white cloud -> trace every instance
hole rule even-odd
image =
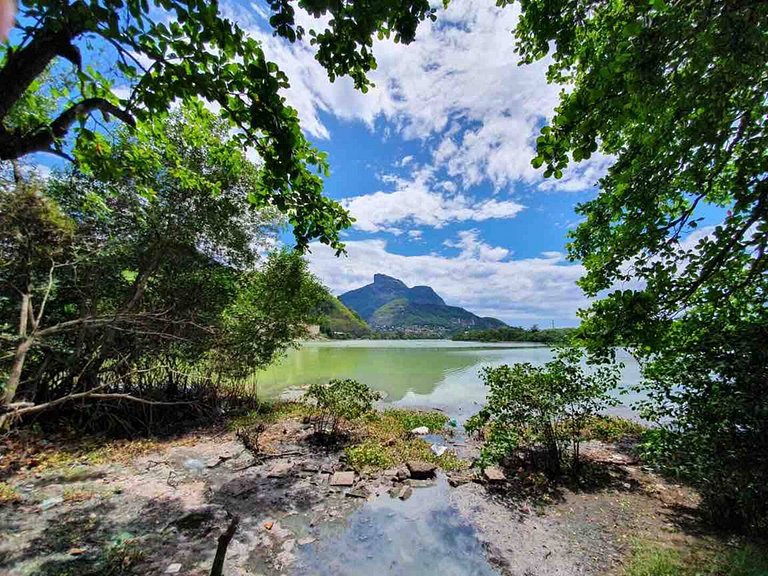
[[[464,307],[478,314],[497,317],[510,323],[527,325],[533,322],[548,323],[553,320],[559,325],[576,325],[576,310],[589,303],[575,283],[584,271],[582,266],[563,263],[559,257],[494,260],[469,259],[432,254],[406,256],[389,252],[385,240],[371,240],[347,242],[348,257],[336,258],[333,252],[325,246],[316,243],[311,246],[310,267],[336,295],[372,282],[374,273],[384,273],[401,279],[409,285],[429,284],[450,304]]]
[[[478,260],[484,262],[496,262],[504,260],[510,253],[508,249],[501,247],[494,247],[482,241],[478,230],[467,230],[458,232],[458,238],[456,241],[446,240],[443,244],[448,247],[458,248],[460,252],[457,258],[465,260]]]
[[[355,91],[349,78],[341,78],[330,84],[325,70],[315,61],[313,48],[303,41],[291,44],[274,37],[265,24],[263,8],[253,7],[258,13],[228,4],[228,11],[263,44],[268,58],[278,63],[290,78],[291,88],[285,92],[287,99],[299,112],[303,128],[312,136],[327,139],[331,134],[321,116],[329,113],[341,119],[362,121],[372,129],[377,117],[390,121],[383,129],[386,136],[391,126],[406,138],[419,139],[430,145],[434,163],[469,187],[487,179],[499,190],[515,182],[540,183],[542,170],[534,170],[530,164],[539,127],[555,108],[561,87],[547,84],[545,74],[547,61],[519,67],[512,33],[520,13],[516,5],[502,8],[484,0],[454,0],[446,11],[439,11],[437,23],[425,22],[420,25],[414,42],[406,47],[386,40],[373,43],[378,67],[370,76],[376,85],[366,95]],[[608,159],[596,154],[593,159],[567,171],[562,180],[544,182],[541,188],[568,191],[591,187],[608,165]],[[320,29],[323,25],[297,9],[297,22],[306,29]],[[406,157],[398,165],[407,166]]]
[[[407,234],[409,238],[413,239],[414,240],[421,240],[423,236],[423,232],[420,230],[409,230]]]
[[[396,190],[389,192],[381,191],[369,194],[346,198],[341,201],[356,220],[354,225],[357,229],[368,232],[386,231],[390,232],[399,231],[398,224],[406,224],[439,228],[450,222],[475,221],[515,217],[525,206],[510,200],[505,201],[490,199],[477,202],[466,195],[460,193],[449,195],[433,189],[433,171],[427,167],[415,171],[409,179],[391,175],[382,175],[382,180],[393,185]]]

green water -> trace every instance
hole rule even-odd
[[[491,344],[428,340],[383,341],[379,340],[354,340],[350,341],[309,341],[297,350],[293,350],[277,364],[257,375],[258,392],[262,397],[273,398],[286,391],[317,382],[326,382],[333,378],[354,378],[385,394],[384,402],[399,406],[426,408],[438,408],[461,421],[477,411],[477,406],[484,403],[486,391],[479,377],[481,367],[522,362],[542,364],[553,358],[553,351],[548,347],[523,344]],[[625,386],[639,381],[639,370],[636,362],[626,354],[620,354],[620,360],[624,363],[623,378]],[[628,404],[637,398],[620,396],[624,405],[613,412],[629,416]]]

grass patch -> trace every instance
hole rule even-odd
[[[279,421],[290,418],[307,416],[311,414],[311,408],[304,403],[292,401],[276,401],[272,402],[263,402],[255,409],[249,411],[245,414],[230,421],[229,426],[231,430],[239,430],[244,428],[248,428],[262,424],[273,424]]]
[[[589,419],[581,431],[581,436],[583,440],[599,440],[605,442],[617,442],[626,438],[639,438],[647,429],[647,427],[635,421],[615,416],[598,415]]]
[[[441,456],[435,455],[430,448],[430,444],[421,438],[413,437],[409,432],[415,427],[426,426],[432,432],[437,432],[443,429],[448,421],[447,417],[439,412],[424,412],[399,409],[391,409],[369,414],[359,423],[357,434],[363,441],[345,449],[349,465],[360,472],[384,469],[398,465],[410,460],[420,460],[433,463],[446,471],[458,470],[469,467],[469,463],[457,457],[454,452],[448,450]]]
[[[633,549],[632,555],[624,570],[624,576],[768,576],[768,549],[749,544],[732,547],[721,544],[701,544],[687,548],[672,548],[649,542],[638,542]]]
[[[16,503],[21,501],[21,496],[16,488],[4,482],[0,482],[0,505],[4,505]]]

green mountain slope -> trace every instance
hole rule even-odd
[[[382,274],[375,274],[373,283],[341,295],[340,299],[346,306],[355,311],[369,323],[370,327],[378,332],[393,332],[429,336],[449,336],[460,331],[469,330],[498,328],[506,326],[502,321],[492,318],[482,318],[462,308],[446,305],[443,299],[427,286],[418,286],[410,288],[399,280]]]
[[[356,338],[364,336],[371,332],[370,328],[367,323],[354,312],[348,308],[337,298],[329,294],[327,300],[320,305],[319,311],[321,315],[321,319],[319,323],[321,332],[326,335],[332,337],[351,337]]]

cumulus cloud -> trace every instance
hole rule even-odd
[[[511,200],[498,200],[493,198],[480,201],[476,201],[464,194],[459,193],[451,194],[435,190],[433,171],[429,167],[415,171],[408,179],[392,175],[384,175],[381,180],[394,186],[394,191],[382,191],[343,199],[342,203],[356,220],[355,227],[360,230],[368,232],[400,232],[398,225],[404,224],[439,228],[451,222],[473,221],[477,222],[491,219],[512,218],[524,209],[523,205]]]
[[[470,259],[474,259],[485,262],[497,262],[505,259],[511,252],[507,249],[502,247],[495,247],[488,244],[480,239],[480,232],[476,229],[459,231],[457,240],[445,240],[444,245],[448,247],[457,248],[460,250],[458,258],[466,260]]]
[[[548,323],[553,320],[558,325],[572,325],[576,323],[576,310],[588,303],[575,282],[584,272],[582,266],[564,263],[558,254],[534,258],[497,260],[466,259],[460,256],[450,257],[434,253],[415,256],[403,256],[389,251],[386,241],[378,239],[347,242],[348,257],[335,257],[333,252],[324,245],[316,244],[311,245],[310,268],[336,295],[372,282],[374,273],[384,273],[401,279],[409,285],[429,284],[451,305],[458,305],[485,316],[493,316],[513,324]]]
[[[377,118],[388,121],[383,131],[397,130],[404,138],[424,141],[432,155],[432,162],[469,187],[487,179],[498,190],[516,182],[542,183],[541,172],[530,165],[539,128],[555,107],[561,87],[547,84],[545,74],[547,61],[519,67],[512,33],[520,13],[516,5],[500,8],[484,0],[457,0],[440,13],[436,23],[424,22],[419,26],[415,42],[406,47],[388,40],[376,41],[373,45],[379,68],[370,74],[375,86],[366,94],[357,93],[348,77],[329,82],[326,71],[315,61],[313,48],[306,43],[291,44],[273,36],[266,23],[264,9],[255,3],[251,11],[239,5],[227,4],[227,11],[263,43],[268,58],[278,63],[292,81],[286,93],[287,101],[298,109],[305,132],[326,140],[332,135],[321,117],[329,113],[341,119],[361,121],[373,129]],[[609,160],[596,154],[592,159],[568,170],[561,181],[544,181],[543,189],[579,190],[591,187],[606,168]],[[306,29],[322,29],[322,24],[297,9],[297,22]],[[406,157],[397,163],[401,168],[411,161]]]

